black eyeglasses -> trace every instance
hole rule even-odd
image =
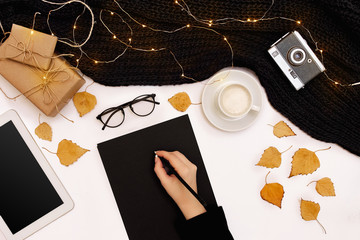
[[[155,101],[156,94],[146,94],[137,97],[131,101],[123,104],[116,107],[112,107],[105,110],[100,114],[96,118],[101,121],[104,125],[103,124],[102,131],[106,127],[115,128],[119,126],[123,123],[125,119],[125,115],[124,108],[130,107],[131,111],[138,116],[144,117],[150,115],[154,111],[155,105],[160,103]]]

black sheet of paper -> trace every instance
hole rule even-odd
[[[179,117],[108,141],[98,144],[98,149],[100,154],[121,215],[128,235],[130,240],[176,240],[180,239],[178,234],[175,228],[174,223],[182,214],[173,201],[162,187],[154,171],[154,151],[159,150],[163,150],[172,151],[177,150],[181,152],[198,167],[197,175],[198,193],[209,205],[216,204],[216,200],[211,187],[210,183],[188,115]]]

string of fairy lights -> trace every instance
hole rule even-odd
[[[228,24],[234,22],[239,22],[244,24],[255,23],[262,21],[283,20],[292,22],[306,31],[315,46],[315,51],[319,53],[321,58],[322,63],[324,63],[324,51],[318,47],[318,43],[313,37],[309,29],[305,27],[302,21],[282,16],[266,17],[275,4],[275,0],[271,0],[271,3],[269,7],[260,18],[240,18],[228,17],[216,19],[206,19],[200,18],[193,14],[188,4],[183,0],[175,0],[174,3],[175,7],[179,7],[181,11],[185,13],[193,19],[197,23],[195,24],[188,23],[178,28],[170,30],[166,29],[158,29],[140,21],[135,18],[123,8],[117,0],[113,0],[118,7],[120,13],[104,9],[100,10],[99,19],[100,21],[109,34],[109,37],[117,41],[124,46],[124,50],[112,59],[103,60],[94,58],[88,53],[83,50],[83,46],[88,42],[93,32],[95,21],[94,13],[90,7],[84,2],[80,0],[72,0],[60,3],[47,0],[41,0],[44,2],[52,5],[56,5],[60,7],[48,11],[47,22],[49,30],[52,35],[55,35],[51,28],[50,21],[51,12],[52,13],[61,9],[67,5],[74,3],[78,3],[82,4],[84,9],[80,15],[78,15],[74,22],[72,32],[72,39],[66,38],[58,38],[60,42],[68,45],[71,47],[79,49],[80,55],[76,60],[78,66],[83,56],[85,56],[95,64],[103,64],[112,63],[116,61],[126,53],[130,49],[135,51],[148,52],[155,52],[166,51],[170,54],[181,71],[180,77],[192,80],[197,82],[197,80],[185,74],[185,69],[172,50],[165,47],[157,47],[139,48],[134,45],[134,31],[128,22],[125,21],[121,14],[125,14],[132,22],[140,26],[140,28],[147,29],[156,32],[171,34],[179,32],[191,28],[196,29],[200,29],[212,32],[216,37],[220,37],[226,44],[230,51],[231,67],[233,67],[234,53],[231,43],[226,36],[213,28],[213,26]],[[76,40],[76,31],[78,28],[78,19],[88,10],[91,16],[91,22],[88,35],[84,41],[79,44]],[[115,34],[113,30],[108,27],[103,18],[104,14],[107,14],[113,17],[120,19],[121,23],[126,25],[128,30],[127,37],[120,37]],[[360,85],[360,81],[349,84],[345,84],[335,80],[328,75],[325,70],[324,76],[330,81],[337,85],[344,87],[350,87]],[[125,41],[120,39],[123,38],[128,39]]]

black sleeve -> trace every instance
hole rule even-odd
[[[218,240],[216,239],[223,240],[234,240],[228,228],[227,223],[223,209],[220,207],[215,206],[207,208],[207,212],[188,220],[182,219],[176,223],[176,227],[181,237],[181,239],[186,240],[211,239]]]

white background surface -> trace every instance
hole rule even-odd
[[[240,132],[230,133],[219,130],[208,122],[202,111],[201,105],[192,105],[186,112],[190,118],[218,204],[223,206],[228,222],[229,227],[235,239],[270,239],[326,239],[330,240],[360,239],[360,158],[333,144],[323,142],[313,139],[295,126],[271,107],[263,90],[263,107],[254,124],[249,128]],[[200,102],[203,87],[203,83],[199,83],[174,86],[152,86],[106,87],[95,83],[87,91],[97,96],[98,103],[93,111],[80,118],[71,100],[61,112],[76,123],[71,123],[60,116],[51,118],[41,114],[41,121],[50,124],[53,130],[53,142],[41,140],[33,133],[38,124],[39,110],[23,96],[14,101],[9,100],[0,92],[0,114],[10,109],[17,111],[39,146],[56,152],[58,143],[63,139],[71,140],[82,147],[90,150],[76,162],[68,167],[61,165],[57,156],[42,150],[45,156],[55,171],[74,201],[76,207],[70,212],[28,238],[30,240],[97,240],[101,239],[112,240],[127,240],[128,238],[97,149],[97,143],[185,114],[175,110],[168,102],[168,98],[181,91],[186,91],[194,103]],[[131,100],[135,97],[147,93],[157,93],[156,99],[161,103],[149,117],[139,118],[127,109],[125,123],[118,128],[101,130],[102,124],[94,117],[106,108]],[[281,209],[261,199],[260,192],[265,183],[265,177],[269,170],[255,165],[259,160],[264,150],[270,146],[278,147],[280,153],[292,145],[291,149],[282,155],[282,163],[280,168],[271,170],[267,183],[278,182],[284,186],[285,193]],[[313,151],[330,146],[332,150],[317,152],[321,166],[316,172],[310,175],[288,178],[291,168],[291,162],[294,152],[300,148],[306,148]],[[300,215],[300,202],[301,198],[319,203],[321,207],[318,219],[327,230],[326,235],[316,221],[304,221]],[[330,177],[335,185],[336,197],[322,197],[315,190],[315,184],[306,184],[323,177]],[[281,120],[286,121],[298,136],[279,139],[273,135],[272,128],[268,124],[275,124]],[[19,92],[0,76],[0,87],[10,96],[16,96]],[[92,81],[87,78],[87,83],[79,91],[83,91]],[[4,162],[12,159],[0,159]],[[127,156],[119,156],[120,159]]]

